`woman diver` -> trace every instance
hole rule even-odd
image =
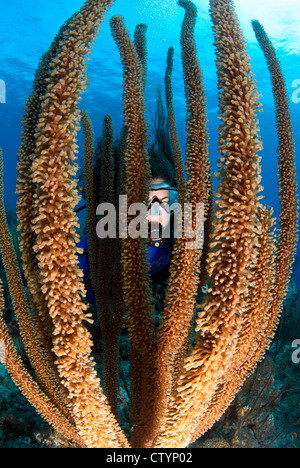
[[[171,165],[165,160],[152,155],[150,159],[152,177],[149,194],[149,198],[147,214],[148,228],[148,243],[147,247],[149,258],[151,278],[153,282],[161,284],[168,279],[169,266],[174,240],[174,210],[176,209],[177,195],[177,190]],[[88,255],[88,232],[79,242],[78,247],[82,249],[82,253],[78,254],[79,266],[82,270],[84,274],[84,280],[87,293],[86,299],[93,305],[95,305],[95,298],[90,279],[90,273]]]
[[[148,228],[148,249],[150,268],[150,273],[153,283],[162,285],[164,281],[168,279],[169,267],[174,241],[174,211],[176,208],[177,197],[176,176],[173,157],[169,135],[167,120],[162,103],[160,91],[158,89],[154,125],[154,142],[148,147],[150,161],[151,175],[151,181],[147,214]],[[79,261],[79,267],[84,271],[84,280],[87,293],[86,299],[93,305],[95,304],[95,299],[90,279],[90,273],[88,257],[88,233],[79,242],[78,247],[83,249],[83,253],[78,255]],[[99,183],[101,170],[101,142],[99,142],[96,151],[96,165],[94,171],[94,183],[95,187],[99,187]],[[117,146],[114,156],[116,160],[115,168],[120,167],[118,160],[120,152],[120,146]],[[117,188],[118,174],[115,174],[115,191],[118,192]],[[99,204],[98,194],[95,193],[96,203]]]

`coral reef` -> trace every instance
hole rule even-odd
[[[65,23],[39,65],[31,95],[26,104],[18,166],[18,221],[26,290],[5,217],[2,179],[0,185],[0,247],[11,298],[25,351],[31,366],[30,373],[15,348],[5,316],[4,288],[0,284],[0,338],[5,346],[5,366],[20,390],[49,424],[66,439],[82,447],[185,447],[204,434],[228,411],[235,415],[235,428],[221,434],[214,428],[213,438],[205,440],[203,446],[245,446],[261,444],[254,424],[262,425],[265,417],[271,429],[273,422],[269,412],[253,419],[257,406],[264,407],[266,401],[252,398],[252,393],[264,398],[273,384],[269,370],[274,364],[267,360],[246,383],[246,396],[241,391],[235,411],[231,405],[236,394],[264,355],[274,335],[286,294],[295,252],[297,228],[297,208],[294,152],[288,105],[284,100],[285,90],[281,76],[272,72],[279,145],[279,196],[281,201],[280,222],[276,238],[273,229],[272,209],[261,205],[260,150],[257,115],[260,106],[244,38],[231,0],[210,0],[215,41],[219,96],[219,188],[213,217],[205,94],[194,34],[197,10],[191,0],[178,0],[185,11],[181,33],[181,46],[187,110],[186,184],[182,183],[182,167],[177,163],[181,199],[192,206],[191,225],[195,231],[198,204],[203,204],[209,236],[204,237],[203,260],[201,241],[190,249],[191,233],[184,223],[183,235],[175,241],[164,305],[157,328],[147,257],[146,240],[122,235],[120,241],[114,243],[110,276],[115,280],[113,306],[108,306],[99,278],[103,278],[103,246],[98,255],[94,237],[88,249],[95,261],[92,274],[102,334],[101,349],[105,370],[98,371],[98,362],[92,351],[94,330],[77,258],[78,224],[74,209],[79,198],[76,183],[76,136],[80,115],[78,107],[79,95],[86,87],[85,62],[104,15],[113,0],[87,0],[83,7]],[[146,65],[145,26],[137,27],[134,44],[121,17],[115,16],[110,19],[111,32],[119,50],[123,69],[124,126],[126,137],[122,158],[121,190],[127,195],[127,206],[147,202],[151,175],[147,148],[148,132],[145,115],[145,87]],[[130,386],[127,393],[125,381],[120,393],[123,404],[122,413],[118,407],[118,337],[128,347]],[[93,215],[93,188],[91,182],[92,131],[87,116],[83,113],[86,142],[86,179],[89,217]],[[200,278],[205,274],[210,278],[210,287],[201,304],[196,308]],[[107,117],[105,146],[109,157],[111,145],[110,121]],[[5,430],[13,425],[18,431],[18,422],[7,416],[1,423]],[[123,341],[120,324],[124,318],[128,332]],[[271,431],[264,438],[268,445],[276,434]],[[107,173],[103,184],[113,184]],[[276,388],[268,401],[278,398]],[[174,138],[174,154],[180,155]],[[166,74],[171,75],[170,56]],[[131,428],[122,422],[127,415]],[[122,277],[122,295],[118,288]]]

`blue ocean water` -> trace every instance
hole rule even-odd
[[[114,121],[115,133],[118,134],[122,124],[122,72],[118,50],[111,36],[108,21],[113,14],[122,14],[126,25],[132,35],[136,24],[143,22],[148,25],[147,37],[148,43],[147,108],[149,124],[154,110],[157,84],[163,85],[167,51],[169,46],[174,46],[175,50],[173,78],[174,103],[179,134],[183,151],[185,146],[185,104],[180,53],[180,28],[184,13],[175,0],[116,0],[107,13],[87,66],[91,84],[81,100],[81,107],[87,110],[93,122],[96,136],[101,134],[102,119],[106,113],[110,113]],[[65,20],[81,7],[83,0],[49,0],[45,2],[13,0],[1,4],[0,27],[1,61],[0,72],[0,144],[4,152],[4,164],[5,196],[7,207],[14,210],[16,201],[15,189],[17,152],[20,143],[21,121],[24,103],[30,92],[35,70],[40,57],[47,49],[58,30]],[[257,78],[257,84],[264,110],[258,115],[264,148],[262,152],[262,184],[265,189],[265,202],[273,207],[278,215],[276,152],[277,143],[274,110],[269,75],[263,55],[257,43],[250,24],[251,19],[258,19],[264,26],[275,47],[286,78],[294,129],[297,157],[299,162],[300,146],[300,51],[300,17],[297,7],[297,0],[290,0],[283,3],[277,0],[257,1],[235,0],[236,10],[245,36],[253,70]],[[207,97],[210,139],[210,152],[213,169],[216,170],[217,157],[218,99],[213,41],[208,0],[195,0],[198,10],[198,18],[195,33],[200,63],[202,67]],[[294,277],[300,289],[300,260],[298,248]],[[82,149],[81,133],[79,133],[79,144]],[[299,177],[300,166],[298,161],[297,171]]]

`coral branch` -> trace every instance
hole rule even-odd
[[[3,170],[3,162],[2,151],[0,148],[0,248],[2,257],[14,310],[19,326],[20,332],[27,355],[41,387],[53,404],[57,406],[65,416],[71,419],[69,412],[67,410],[64,392],[59,388],[57,371],[54,367],[53,362],[53,358],[47,354],[48,348],[43,348],[44,341],[40,339],[41,335],[39,332],[38,324],[34,323],[34,317],[31,312],[29,304],[22,281],[22,278],[13,244],[12,238],[7,224],[4,203]]]
[[[147,48],[146,39],[147,25],[143,23],[141,23],[136,26],[134,34],[134,44],[142,67],[143,75],[142,74],[143,89],[145,90],[147,78]]]
[[[41,286],[53,324],[53,344],[60,381],[67,390],[68,405],[74,418],[78,432],[89,447],[129,446],[111,413],[98,381],[91,356],[91,339],[82,321],[88,319],[82,299],[84,290],[81,278],[82,274],[77,265],[76,245],[79,239],[76,233],[77,221],[73,211],[78,201],[74,176],[76,172],[75,156],[76,150],[76,134],[78,129],[79,113],[77,106],[79,95],[86,87],[85,62],[106,10],[112,4],[111,0],[102,1],[88,0],[79,12],[68,23],[61,36],[54,55],[48,63],[47,87],[41,99],[41,108],[35,129],[35,149],[33,158],[31,179],[35,189],[34,200],[34,217],[32,223],[36,238],[34,248],[38,262]]]
[[[278,178],[280,207],[278,240],[276,249],[275,278],[275,288],[273,294],[273,306],[276,317],[278,308],[281,309],[283,300],[286,294],[291,274],[293,261],[294,261],[298,236],[298,228],[299,206],[297,196],[297,189],[295,159],[295,147],[291,117],[289,106],[289,97],[286,88],[284,76],[273,46],[262,26],[258,21],[252,21],[252,25],[257,39],[266,59],[271,79],[275,109],[277,135],[279,144],[277,149],[278,159]],[[276,319],[274,316],[274,329],[276,324]]]
[[[60,411],[42,391],[26,369],[20,357],[17,353],[8,331],[6,324],[3,317],[3,311],[5,306],[2,283],[0,280],[0,339],[4,341],[5,349],[4,364],[11,377],[23,394],[34,407],[41,416],[61,434],[71,441],[76,442],[79,446],[84,447],[84,443],[83,441],[76,431],[75,427]]]
[[[168,417],[166,413],[171,395],[176,387],[178,378],[182,369],[183,362],[188,350],[196,296],[198,284],[202,246],[198,238],[197,248],[190,248],[188,234],[185,232],[183,237],[176,240],[170,269],[170,277],[166,300],[166,305],[158,335],[158,382],[160,382],[160,398],[161,424]],[[202,213],[196,212],[196,206],[200,204],[207,205],[209,192],[208,179],[209,170],[207,125],[206,110],[206,100],[204,94],[202,74],[197,56],[197,50],[194,38],[194,29],[196,18],[196,6],[188,0],[179,2],[179,5],[186,9],[181,31],[182,60],[184,72],[185,91],[187,104],[187,140],[186,151],[187,155],[186,170],[188,176],[186,201],[192,204],[193,214],[190,223],[194,230],[197,222],[197,228],[203,224]],[[154,444],[159,443],[163,430]],[[174,437],[171,430],[170,438]],[[199,229],[198,236],[202,233]]]
[[[128,324],[131,347],[131,367],[130,371],[132,376],[131,392],[132,396],[132,418],[137,423],[132,439],[132,445],[140,446],[140,437],[144,436],[143,431],[152,432],[152,418],[153,414],[151,402],[156,399],[156,394],[153,368],[154,362],[154,322],[151,312],[152,308],[146,245],[144,238],[131,238],[128,234],[122,241],[122,266],[124,298],[128,316]],[[124,155],[124,184],[128,207],[137,202],[147,204],[150,182],[150,169],[147,151],[147,129],[145,119],[144,93],[142,79],[142,71],[136,50],[123,23],[123,18],[115,15],[110,22],[113,37],[119,49],[124,71],[124,125],[127,131],[126,145]],[[142,423],[137,424],[141,419]],[[144,426],[146,420],[148,424]]]
[[[89,264],[91,275],[91,280],[94,290],[96,290],[98,273],[98,240],[96,230],[97,221],[96,214],[95,189],[94,185],[93,172],[94,136],[92,123],[86,111],[81,110],[81,119],[84,138],[84,161],[83,168],[85,192],[86,200],[87,214],[86,216],[87,230],[89,234],[88,239],[88,246]]]
[[[174,161],[175,168],[176,172],[176,177],[178,192],[178,203],[182,206],[185,199],[186,193],[186,184],[184,172],[184,167],[177,128],[176,123],[174,107],[173,100],[172,77],[173,66],[174,48],[170,47],[168,50],[167,61],[167,65],[165,73],[165,89],[168,118]]]
[[[99,266],[97,284],[95,291],[98,315],[101,328],[103,344],[103,386],[113,412],[117,418],[119,411],[118,404],[118,333],[120,330],[122,310],[119,310],[115,315],[111,305],[111,297],[113,281],[113,275],[115,247],[115,239],[108,237],[100,239],[99,252]],[[100,190],[100,202],[114,204],[114,185],[115,165],[113,155],[113,124],[111,115],[107,114],[104,119],[101,146],[101,167]],[[118,289],[114,294],[119,293]]]
[[[261,148],[257,135],[257,123],[255,113],[257,109],[257,94],[246,51],[243,37],[230,0],[222,1],[211,1],[211,11],[214,27],[220,97],[220,118],[222,122],[220,127],[219,150],[222,156],[220,161],[222,181],[219,187],[219,195],[221,199],[217,201],[216,220],[214,224],[214,242],[210,245],[209,266],[209,273],[212,280],[212,286],[197,320],[197,328],[198,334],[195,348],[185,362],[185,370],[169,411],[167,423],[161,438],[173,447],[184,446],[192,440],[193,433],[201,421],[205,423],[210,403],[213,399],[220,380],[228,370],[232,355],[236,350],[238,333],[249,289],[251,265],[256,258],[255,223],[260,179],[257,152]],[[193,106],[193,94],[189,94],[190,106]],[[162,444],[158,439],[157,444]]]

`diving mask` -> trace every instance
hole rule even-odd
[[[167,238],[170,238],[170,230],[169,225],[171,214],[175,211],[177,202],[177,189],[166,183],[162,183],[158,184],[150,184],[150,192],[158,192],[150,201],[148,207],[149,244],[150,247],[161,247],[165,242]],[[168,202],[164,201],[168,197]],[[160,195],[163,198],[159,198]]]

